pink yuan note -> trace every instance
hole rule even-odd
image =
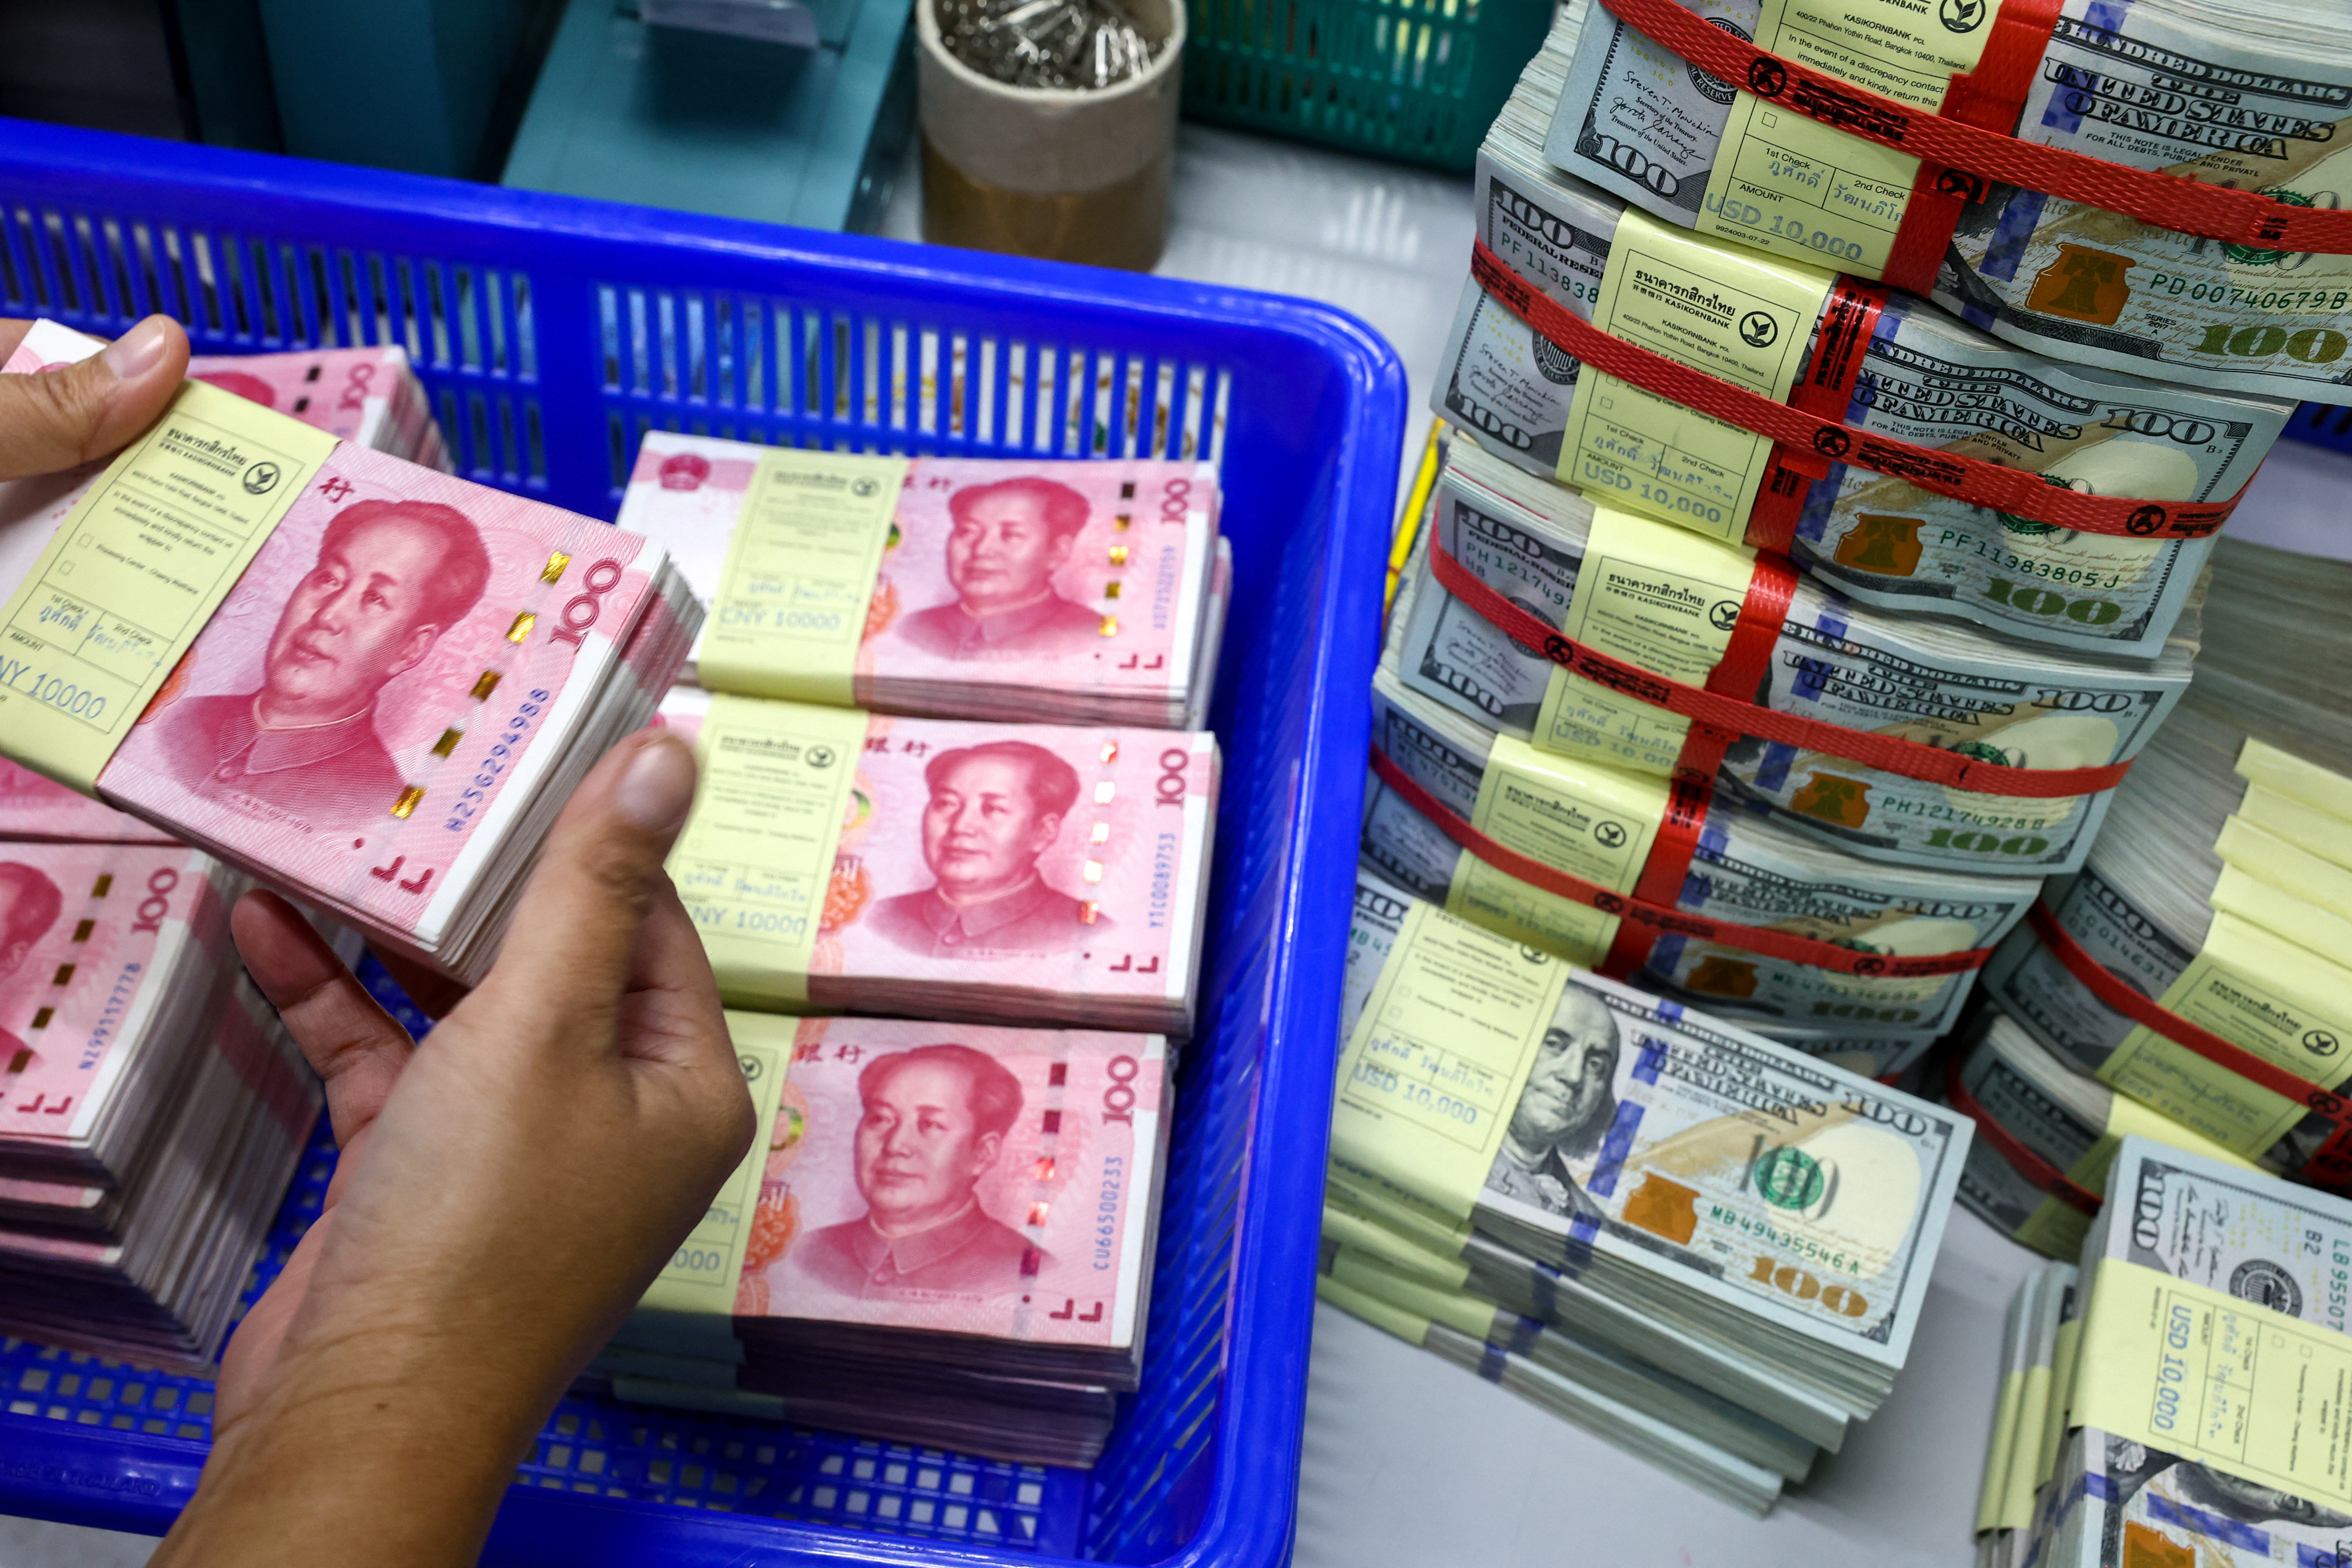
[[[877,1020],[808,1020],[800,1024],[739,1294],[738,1315],[873,1324],[1062,1344],[1121,1347],[1130,1342],[1140,1293],[1162,1090],[1162,1046],[1159,1036],[977,1027]]]
[[[639,538],[603,524],[345,444],[336,448],[198,637],[99,779],[100,792],[289,887],[427,945],[436,942],[493,844],[535,785],[579,721],[651,597]]]
[[[217,949],[226,921],[210,858],[183,847],[0,844],[0,1146],[28,1140],[66,1141],[85,1137],[92,1113],[120,1072],[123,1045],[154,1022],[160,994],[193,941]]]
[[[403,395],[406,365],[405,353],[396,347],[381,346],[247,355],[197,356],[190,361],[188,375],[348,441],[367,441],[377,434],[374,425],[392,416],[392,400],[412,401]]]

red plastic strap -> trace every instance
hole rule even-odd
[[[1528,282],[1481,241],[1474,238],[1473,272],[1483,287],[1545,339],[1594,369],[1798,451],[1903,479],[1919,488],[2015,517],[2088,533],[2197,539],[2219,531],[2244,492],[2221,503],[2167,502],[2081,493],[2032,473],[1860,430],[1739,387],[1599,329],[1570,312]]]
[[[2253,248],[2337,255],[2352,254],[2352,210],[2294,206],[2252,193],[2123,166],[1917,110],[1757,48],[1743,38],[1715,27],[1671,0],[1601,0],[1609,10],[1640,33],[1711,75],[1846,133],[1950,169],[1944,179],[1971,197],[1980,182],[2008,184],[2125,215],[2158,226]]]
[[[1962,1056],[1956,1052],[1949,1058],[1946,1085],[1946,1100],[1975,1122],[1978,1135],[2007,1161],[2021,1176],[2050,1195],[2089,1216],[2097,1215],[2104,1200],[2072,1181],[2063,1172],[2019,1141],[1981,1106],[1964,1086]]]
[[[2007,0],[1999,5],[1976,71],[1954,77],[1937,115],[2004,136],[2019,123],[2027,96],[2061,13],[2063,0]],[[1976,184],[1967,174],[1932,161],[1922,161],[1882,276],[1888,282],[1922,294],[1931,292],[1964,208]]]
[[[1841,276],[1833,285],[1821,319],[1819,336],[1806,371],[1790,394],[1790,406],[1829,421],[1843,422],[1887,297],[1885,289]],[[1814,451],[1777,445],[1750,513],[1745,540],[1758,548],[1783,554],[1790,552],[1811,483],[1827,476],[1831,461]]]
[[[1375,746],[1369,758],[1375,775],[1462,847],[1507,874],[1549,892],[1643,927],[1650,937],[1673,933],[1738,948],[1786,962],[1868,977],[1927,977],[1969,972],[1980,968],[1991,955],[1990,948],[1924,956],[1885,955],[1758,927],[1720,921],[1615,892],[1549,866],[1500,844],[1446,806]]]
[[[2053,798],[2095,794],[2115,787],[2129,771],[2129,762],[2072,769],[2017,769],[1894,737],[1872,734],[1811,718],[1762,707],[1732,696],[1671,679],[1572,640],[1477,578],[1433,538],[1430,553],[1433,572],[1440,585],[1532,653],[1619,693],[1723,731],[1843,758],[1864,766],[1957,789],[2007,798]]]

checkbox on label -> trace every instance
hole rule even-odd
[[[1602,410],[1612,409],[1614,405],[1613,397],[1602,396],[1599,401],[1599,405]]]
[[[1759,116],[1760,126],[1767,129],[1776,128],[1778,123],[1777,114],[1767,110]]]

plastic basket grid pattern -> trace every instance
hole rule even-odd
[[[639,434],[655,426],[786,444],[973,455],[1164,455],[1221,463],[1238,583],[1217,710],[1225,777],[1201,1018],[1182,1062],[1143,1389],[1125,1402],[1109,1452],[1092,1473],[1023,1467],[789,1427],[567,1399],[520,1470],[490,1543],[490,1560],[580,1563],[1090,1560],[1274,1563],[1287,1552],[1340,953],[1360,773],[1360,689],[1376,652],[1379,590],[1404,387],[1392,351],[1354,321],[1317,306],[1142,279],[0,121],[0,314],[46,314],[106,334],[158,308],[187,321],[201,353],[396,341],[409,349],[467,477],[609,517]],[[208,1423],[209,1386],[18,1343],[0,1343],[0,1507],[125,1529],[161,1530],[192,1487]],[[333,1160],[323,1140],[304,1164],[256,1279],[269,1277],[315,1212]]]
[[[1189,0],[1183,109],[1192,117],[1447,169],[1467,170],[1521,68],[1539,47],[1552,11],[1549,0]]]

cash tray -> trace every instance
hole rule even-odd
[[[0,315],[43,315],[108,336],[156,308],[182,317],[204,353],[401,341],[429,390],[461,475],[594,516],[612,517],[639,435],[655,426],[768,442],[966,456],[1165,456],[1218,462],[1236,573],[1214,715],[1225,764],[1198,1031],[1183,1050],[1141,1390],[1125,1398],[1108,1451],[1091,1472],[1021,1466],[744,1419],[708,1418],[570,1397],[533,1447],[501,1509],[483,1561],[566,1564],[1122,1562],[1272,1565],[1287,1560],[1294,1516],[1336,1025],[1385,562],[1407,394],[1396,353],[1361,322],[1327,307],[1227,289],[0,120]],[[191,1495],[207,1448],[210,1385],[0,1340],[0,1511],[160,1534]],[[305,1161],[254,1283],[266,1282],[315,1213],[334,1158],[322,1140]]]

